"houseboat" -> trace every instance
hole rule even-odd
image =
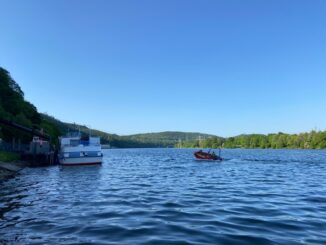
[[[81,137],[81,134],[78,132],[74,132],[67,135],[63,137],[59,137],[60,146],[59,157],[59,163],[63,165],[84,165],[101,164],[102,162],[103,155],[101,150],[100,137],[93,137],[89,136],[85,137]]]

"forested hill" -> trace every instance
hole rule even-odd
[[[121,148],[129,148],[152,147],[174,147],[178,142],[188,140],[202,139],[206,139],[214,136],[206,134],[198,133],[176,132],[167,132],[151,133],[139,134],[124,136],[120,136],[116,134],[112,134],[97,130],[92,129],[92,130],[85,126],[71,123],[62,122],[50,116],[45,114],[41,114],[44,121],[48,122],[52,125],[56,125],[56,128],[59,129],[60,133],[64,135],[70,130],[80,130],[83,134],[87,134],[91,133],[93,135],[100,136],[102,144],[108,144],[112,147]]]
[[[165,132],[138,134],[126,136],[121,136],[121,140],[122,139],[132,142],[137,142],[141,144],[149,144],[158,147],[173,147],[182,142],[183,141],[192,141],[198,139],[206,139],[214,136],[214,135],[192,132],[183,132],[171,131],[167,131]]]

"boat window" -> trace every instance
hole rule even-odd
[[[78,146],[79,144],[79,139],[71,139],[70,141],[70,145],[73,146]]]

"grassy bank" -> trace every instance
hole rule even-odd
[[[20,160],[20,158],[19,154],[11,152],[8,152],[0,151],[0,161],[3,162],[11,162]]]

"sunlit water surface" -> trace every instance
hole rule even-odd
[[[0,244],[75,244],[83,243],[108,244],[277,244],[326,243],[326,151],[290,150],[223,150],[223,156],[227,160],[222,162],[197,162],[192,157],[193,150],[183,149],[113,149],[104,151],[104,162],[101,166],[25,168],[18,177],[0,183]]]

